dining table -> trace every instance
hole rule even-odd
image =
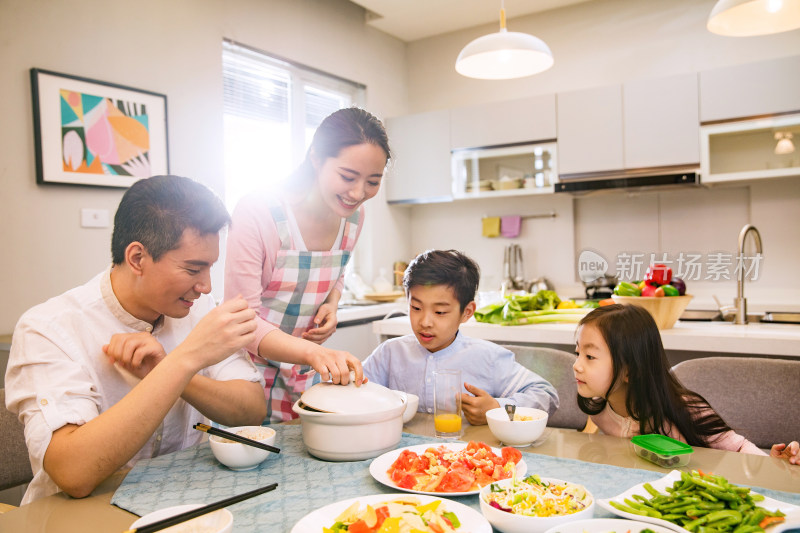
[[[231,506],[235,532],[289,532],[302,517],[318,508],[345,499],[400,491],[380,482],[368,472],[372,459],[348,462],[324,461],[309,455],[302,442],[302,432],[299,420],[271,426],[277,430],[276,445],[281,448],[280,454],[272,454],[254,470],[233,471],[215,461],[207,441],[180,451],[141,461],[128,471],[120,471],[108,478],[88,498],[76,499],[60,493],[42,498],[0,515],[0,532],[75,533],[124,532],[141,515],[161,508],[188,503],[209,503],[271,483],[278,482],[277,490]],[[596,498],[611,498],[637,484],[662,478],[670,472],[636,455],[629,439],[568,429],[547,427],[539,438],[529,446],[520,448],[529,473],[584,484]],[[749,486],[774,499],[800,506],[800,466],[766,456],[695,447],[688,464],[678,470],[701,470],[721,475],[733,483]],[[433,415],[418,412],[404,427],[399,447],[430,443],[434,445],[455,441],[434,438]],[[465,425],[461,441],[480,441],[494,447],[503,446],[486,426]],[[478,495],[452,498],[458,502],[479,510]],[[596,506],[595,517],[612,517],[607,511]]]

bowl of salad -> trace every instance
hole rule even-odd
[[[481,491],[479,497],[481,511],[492,526],[503,533],[542,533],[556,525],[575,520],[585,520],[593,517],[595,504],[593,495],[581,485],[551,478],[541,478],[537,475],[530,475],[522,479],[514,478],[502,480],[485,486]]]

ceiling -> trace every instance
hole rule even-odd
[[[367,9],[367,24],[406,42],[476,26],[494,23],[499,24],[501,1],[495,0],[350,0]],[[507,20],[522,16],[585,2],[590,0],[504,0]],[[509,29],[513,32],[513,23]]]

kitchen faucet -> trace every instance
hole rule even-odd
[[[762,255],[762,244],[760,234],[756,227],[751,224],[747,224],[741,229],[738,239],[738,253],[737,260],[741,262],[738,277],[737,292],[737,296],[734,301],[735,309],[734,323],[742,325],[747,323],[747,302],[744,296],[744,284],[745,272],[743,267],[744,249],[745,241],[749,233],[753,231],[753,236],[756,248],[757,255]]]

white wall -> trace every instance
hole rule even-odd
[[[40,0],[1,0],[0,5],[0,117],[0,191],[0,333],[10,333],[20,314],[31,306],[88,280],[110,262],[110,229],[83,229],[78,225],[81,207],[104,208],[113,215],[123,191],[112,189],[36,185],[29,69],[35,67],[156,91],[168,95],[170,172],[195,178],[223,195],[221,42],[225,37],[367,85],[367,108],[382,117],[406,113],[405,44],[364,24],[364,10],[345,0],[142,0],[134,3],[121,0],[86,0],[63,2]],[[390,256],[402,238],[404,213],[394,214],[374,200],[375,206],[368,206],[370,219],[362,244],[375,239],[377,224],[381,227],[375,248],[380,257]],[[215,294],[221,294],[221,267],[214,271]],[[365,256],[365,268],[371,268],[371,256]]]
[[[429,247],[461,247],[480,262],[484,276],[483,290],[496,289],[502,274],[502,248],[514,241],[523,246],[527,277],[546,276],[568,297],[583,292],[575,277],[575,258],[584,247],[600,250],[612,263],[618,252],[735,251],[737,234],[744,223],[755,223],[764,238],[764,262],[759,281],[746,288],[750,307],[775,306],[800,309],[800,285],[790,273],[800,262],[799,179],[783,179],[750,187],[629,195],[619,192],[588,196],[574,201],[557,195],[551,201],[560,215],[556,221],[527,220],[519,240],[481,238],[480,217],[485,214],[532,214],[549,205],[543,198],[460,202],[412,207],[411,248],[415,253]],[[555,66],[545,73],[517,80],[493,81],[467,79],[455,73],[454,62],[461,48],[474,38],[498,30],[494,24],[415,41],[408,46],[410,112],[420,112],[619,83],[635,79],[659,77],[800,54],[800,30],[770,36],[743,38],[718,37],[705,29],[706,20],[716,0],[599,0],[508,21],[508,30],[531,33],[545,40],[555,56]],[[692,307],[713,307],[712,293],[730,304],[737,288],[733,282],[698,282],[689,287],[698,297]]]

